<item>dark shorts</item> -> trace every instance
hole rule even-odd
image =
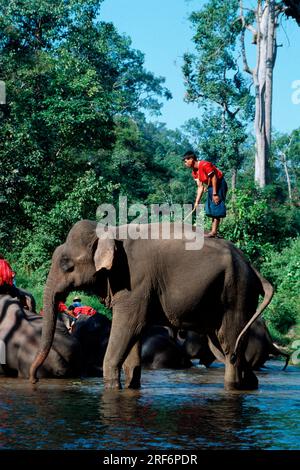
[[[208,187],[206,204],[205,205],[205,212],[208,217],[217,218],[222,218],[226,217],[226,208],[225,203],[228,186],[224,178],[223,177],[219,183],[217,192],[220,199],[219,205],[214,203],[212,198],[213,194],[213,190],[212,186]]]

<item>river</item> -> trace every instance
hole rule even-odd
[[[300,367],[289,366],[285,372],[281,370],[283,363],[278,361],[268,362],[268,368],[257,373],[261,388],[252,392],[225,392],[223,388],[223,366],[216,364],[209,369],[197,367],[182,371],[162,370],[143,370],[141,391],[125,390],[117,392],[104,391],[102,378],[82,379],[54,379],[42,380],[34,387],[25,380],[0,377],[0,449],[55,449],[68,450],[91,449],[100,450],[148,449],[178,449],[193,450],[198,449],[269,450],[300,450]]]

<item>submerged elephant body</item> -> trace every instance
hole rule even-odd
[[[249,329],[249,334],[245,343],[245,359],[250,368],[254,370],[258,370],[272,357],[282,356],[286,359],[284,369],[287,367],[290,356],[286,352],[281,350],[274,344],[269,331],[265,323],[262,319],[258,318]],[[179,331],[179,340],[187,356],[191,358],[198,358],[200,363],[208,367],[217,359],[221,362],[225,363],[225,356],[220,354],[220,351],[216,351],[208,339],[206,335],[197,333],[193,331]],[[212,349],[216,353],[216,357],[212,352]]]
[[[19,300],[8,295],[2,295],[0,298],[0,339],[5,345],[5,364],[2,364],[3,372],[7,375],[23,377],[28,378],[31,364],[38,351],[41,336],[43,317],[24,309]],[[80,371],[80,361],[81,359],[80,346],[76,338],[71,337],[62,322],[58,321],[57,324],[52,347],[47,358],[38,372],[39,377],[63,377],[79,375]]]
[[[102,376],[102,371],[103,361],[109,338],[111,326],[111,321],[103,315],[98,312],[92,316],[80,315],[76,321],[73,331],[72,336],[77,339],[81,346],[81,352],[84,360],[82,362],[82,370],[81,375],[92,376]]]
[[[188,368],[192,366],[192,364],[185,352],[184,348],[179,344],[173,334],[172,330],[163,326],[155,325],[147,329],[143,335],[142,340],[141,355],[142,365],[154,369],[168,368],[173,369],[177,369]]]
[[[255,370],[259,370],[265,363],[268,360],[273,356],[283,356],[286,360],[284,370],[287,366],[290,358],[290,355],[280,349],[275,345],[273,341],[270,333],[264,321],[259,318],[254,323],[250,328],[249,333],[249,337],[246,348],[245,352],[245,356],[247,361],[251,366]]]
[[[36,371],[46,358],[51,346],[55,329],[58,302],[65,299],[69,291],[76,289],[92,291],[113,308],[112,328],[103,366],[106,388],[120,388],[120,371],[122,364],[125,372],[125,386],[137,388],[140,384],[140,342],[142,333],[149,324],[167,322],[176,328],[191,329],[208,335],[215,348],[225,353],[225,375],[224,382],[226,388],[256,388],[257,379],[245,362],[242,339],[250,325],[270,302],[273,291],[271,285],[254,270],[232,243],[219,239],[205,239],[202,250],[186,250],[186,238],[175,239],[173,232],[176,225],[172,225],[171,239],[162,239],[163,224],[157,225],[160,235],[157,239],[147,239],[151,225],[140,226],[141,235],[139,239],[124,238],[124,227],[110,228],[110,236],[100,234],[95,221],[80,221],[71,229],[65,243],[55,250],[44,294],[44,322],[40,351],[31,368],[31,381],[35,381]],[[259,294],[265,298],[257,310]]]

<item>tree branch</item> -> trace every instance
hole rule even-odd
[[[246,72],[252,76],[253,75],[253,71],[249,66],[246,53],[245,42],[245,28],[243,28],[241,34],[241,39],[240,37],[241,43],[241,48],[243,63],[243,67],[245,72]]]
[[[240,19],[242,23],[241,42],[241,50],[242,54],[243,64],[244,71],[250,74],[251,75],[253,75],[253,72],[249,66],[246,53],[245,42],[245,33],[246,25],[245,18],[243,12],[244,11],[243,0],[240,0],[240,15],[239,19]]]

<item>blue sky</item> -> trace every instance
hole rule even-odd
[[[200,111],[196,105],[184,103],[184,96],[185,91],[181,69],[184,52],[193,51],[192,39],[193,33],[188,17],[191,12],[200,8],[204,4],[204,0],[104,0],[101,10],[100,18],[105,21],[112,21],[120,33],[124,33],[131,37],[133,47],[142,51],[145,55],[145,67],[156,75],[166,77],[166,85],[172,93],[174,99],[165,103],[158,121],[165,122],[171,130],[179,127],[190,118],[200,116]],[[278,43],[284,45],[278,49],[278,55],[275,68],[273,114],[273,127],[282,132],[288,132],[300,126],[300,104],[294,104],[292,98],[294,91],[292,87],[293,82],[300,81],[300,29],[293,20],[283,21],[284,31],[281,27],[278,37]],[[251,46],[250,59],[255,57],[255,46]]]

